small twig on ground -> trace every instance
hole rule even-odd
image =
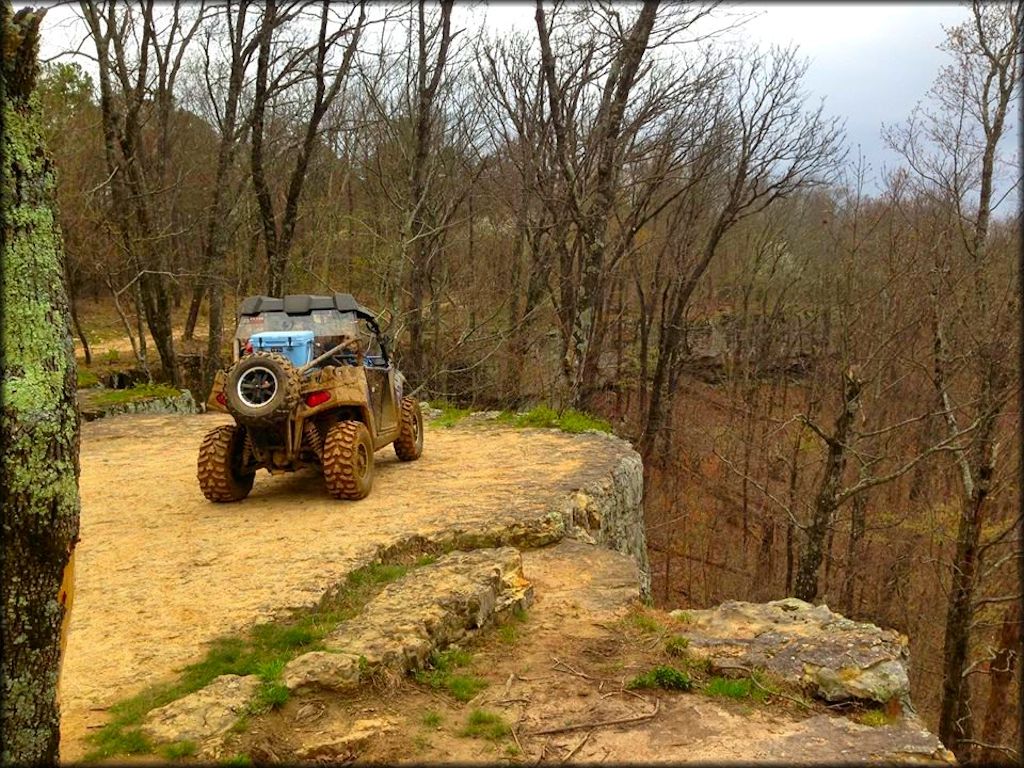
[[[516,726],[512,726],[511,730],[514,740],[517,746],[524,758],[528,759],[528,755],[521,742],[519,738]]]
[[[547,735],[586,729],[594,729],[607,726],[639,722],[651,719],[658,714],[660,707],[660,699],[656,699],[653,711],[649,713],[637,716],[623,718],[619,718],[603,721],[591,722],[531,732],[529,735]]]
[[[580,741],[568,754],[561,762],[566,763],[582,748],[589,739],[593,732],[593,730],[589,730]]]
[[[573,667],[569,664],[561,660],[556,657],[552,657],[552,659],[555,663],[554,669],[557,671],[569,673],[587,680],[593,681],[594,678]],[[559,669],[559,665],[565,668],[566,669]]]

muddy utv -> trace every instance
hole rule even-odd
[[[287,295],[283,298],[256,296],[243,300],[233,341],[233,364],[217,373],[206,407],[232,414],[236,424],[217,427],[204,437],[198,455],[198,480],[205,498],[217,503],[244,499],[252,488],[256,470],[265,467],[272,475],[312,466],[321,469],[330,495],[340,499],[361,499],[369,494],[374,477],[374,452],[392,442],[399,460],[412,461],[422,455],[423,421],[418,402],[404,395],[405,379],[390,361],[387,337],[382,334],[374,315],[348,294],[338,293],[331,296]]]

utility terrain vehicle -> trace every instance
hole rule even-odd
[[[230,413],[237,423],[218,427],[205,435],[198,455],[198,479],[203,494],[212,502],[243,500],[252,488],[256,469],[265,468],[272,474],[313,466],[321,469],[330,495],[342,499],[362,499],[372,490],[375,451],[391,443],[401,461],[416,460],[422,453],[423,425],[419,405],[413,398],[403,396],[405,378],[390,362],[387,337],[382,334],[373,314],[348,294],[338,293],[331,296],[287,295],[282,298],[255,296],[243,300],[233,341],[233,365],[217,373],[206,407]]]

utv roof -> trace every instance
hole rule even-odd
[[[280,298],[259,295],[248,297],[242,301],[239,310],[239,316],[250,316],[273,311],[282,311],[289,315],[307,315],[313,310],[336,310],[342,312],[353,312],[375,323],[375,315],[371,311],[359,304],[350,293],[336,293],[330,296],[302,294],[290,294]]]

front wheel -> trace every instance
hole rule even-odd
[[[394,444],[394,449],[397,456],[401,461],[410,461],[418,459],[422,455],[423,439],[423,418],[419,404],[413,397],[404,397],[401,403],[401,416],[400,433]]]
[[[243,463],[243,455],[245,443],[245,428],[237,425],[224,425],[214,429],[205,436],[200,447],[197,465],[197,476],[203,495],[210,501],[219,503],[243,500],[252,489],[255,475],[255,470],[247,470]]]
[[[332,496],[339,499],[356,500],[364,498],[369,494],[372,487],[374,470],[374,450],[369,432],[363,423],[356,421],[341,421],[331,427],[324,442],[322,466],[328,491]]]

